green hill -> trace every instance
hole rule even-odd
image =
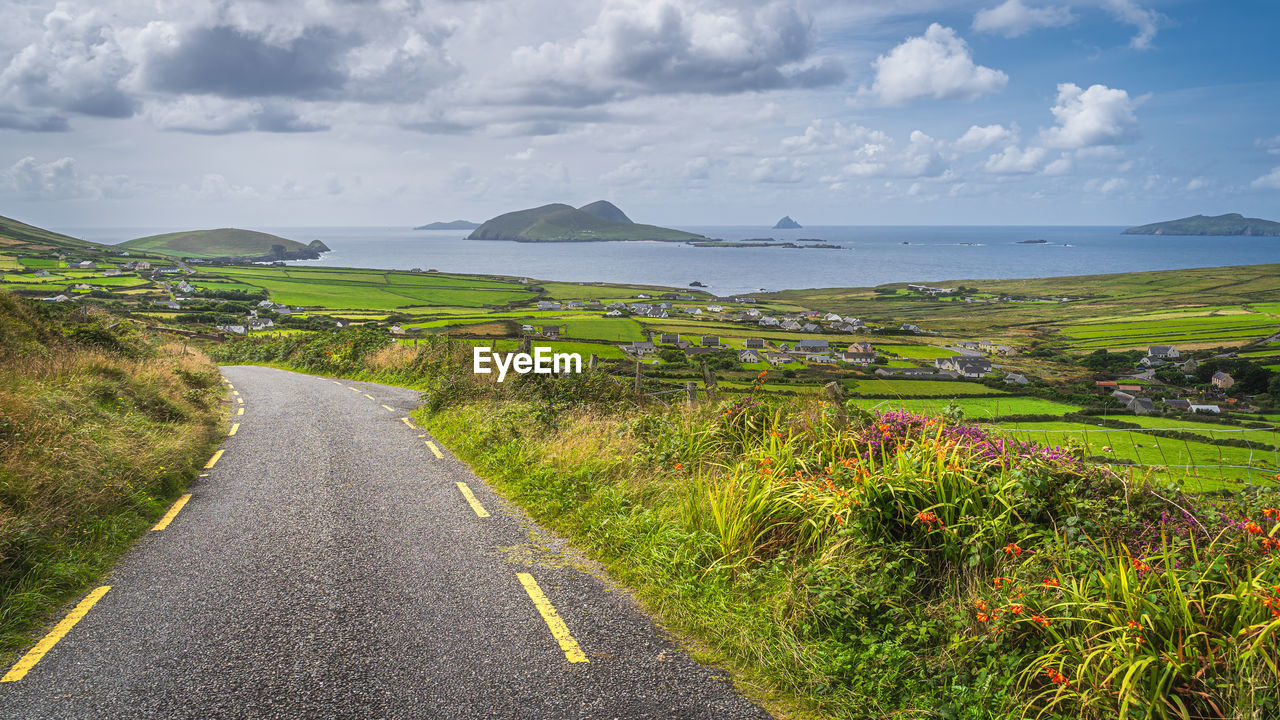
[[[460,230],[465,229],[469,230],[479,227],[478,223],[462,220],[457,220],[453,221],[437,221],[413,228],[415,230]]]
[[[1121,234],[1201,236],[1280,236],[1280,223],[1256,218],[1247,218],[1237,213],[1216,216],[1195,215],[1191,217],[1128,228]]]
[[[579,210],[599,218],[618,223],[630,224],[634,224],[632,220],[620,209],[616,205],[604,200],[600,200],[580,207]]]
[[[507,240],[523,242],[655,241],[676,242],[706,239],[702,236],[682,231],[631,222],[621,210],[607,201],[599,201],[578,209],[558,203],[507,213],[488,220],[469,235],[469,239],[486,240]],[[622,217],[625,221],[613,220],[608,217]]]
[[[231,228],[177,232],[132,239],[117,246],[123,249],[148,252],[175,257],[184,257],[208,259],[217,258],[244,258],[278,260],[315,259],[328,250],[321,242],[313,241],[310,245],[264,232]]]
[[[33,226],[7,217],[0,216],[0,250],[44,250],[50,248],[85,249],[93,248],[98,249],[101,245]]]

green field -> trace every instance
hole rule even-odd
[[[119,244],[118,248],[139,252],[146,252],[177,257],[207,258],[248,256],[253,257],[268,255],[274,246],[280,246],[285,251],[305,250],[307,245],[297,241],[262,232],[232,228],[185,231],[138,238]]]
[[[330,309],[395,310],[437,305],[474,307],[498,306],[534,297],[528,289],[516,283],[506,283],[465,277],[418,273],[378,272],[363,272],[312,268],[275,271],[257,268],[219,268],[216,275],[266,290],[274,301],[291,306],[319,307]],[[198,282],[208,282],[203,277]]]
[[[860,407],[882,410],[901,409],[924,413],[938,413],[949,404],[954,404],[964,410],[967,417],[980,418],[996,418],[1011,415],[1040,414],[1052,414],[1059,415],[1080,410],[1078,406],[1030,397],[1011,396],[1007,398],[959,398],[952,400],[948,398],[930,399],[890,399],[856,398],[852,401]]]
[[[1002,394],[1002,391],[993,389],[978,383],[955,381],[887,379],[876,378],[874,379],[859,379],[848,381],[847,386],[851,393],[866,395],[930,395],[942,398],[967,395]]]

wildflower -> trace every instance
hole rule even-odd
[[[1250,521],[1243,527],[1247,532],[1254,535],[1262,535],[1264,531],[1257,523]]]
[[[1050,667],[1045,669],[1046,674],[1051,682],[1057,685],[1068,686],[1070,682],[1068,678],[1055,669]]]
[[[980,612],[976,614],[976,619],[980,622],[986,623],[990,620],[990,616],[985,613]]]
[[[1012,584],[1012,579],[1007,577],[1003,577],[997,576],[993,580],[995,587],[998,589],[1002,588],[1005,584]]]
[[[975,606],[980,610],[984,611],[988,609],[988,605],[982,600],[980,599],[975,602]]]
[[[674,464],[673,469],[677,471],[681,470],[683,468],[683,464],[678,462]]]
[[[1006,544],[1003,549],[1006,554],[1012,557],[1021,557],[1024,551],[1024,550],[1015,543]]]
[[[762,370],[757,376],[756,381],[759,382],[763,381],[767,376],[767,371]]]
[[[1141,575],[1151,571],[1151,567],[1143,561],[1135,558],[1131,562],[1133,568],[1137,570]]]
[[[1050,620],[1044,616],[1036,615],[1031,615],[1030,620],[1034,623],[1039,624],[1043,627],[1047,628],[1050,624]]]
[[[915,517],[916,521],[920,522],[928,526],[932,529],[933,524],[936,523],[939,528],[945,528],[944,522],[931,511],[918,511]]]
[[[1266,517],[1273,520],[1280,520],[1280,509],[1276,508],[1266,508],[1262,510],[1262,514]]]
[[[1020,604],[1011,604],[1009,607],[1009,611],[1013,614],[1017,615],[1023,613],[1024,606]]]
[[[1056,588],[1061,586],[1057,578],[1053,577],[1049,577],[1041,583],[1042,586],[1048,588]]]

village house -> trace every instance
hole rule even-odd
[[[219,325],[215,328],[221,331],[237,335],[247,335],[247,330],[245,325]]]
[[[966,349],[977,350],[979,347],[979,343],[974,341],[961,341],[957,343],[957,346]]]
[[[801,328],[802,332],[810,333],[814,333],[821,332],[822,328],[818,325],[813,323],[805,323]]]
[[[1136,397],[1125,407],[1138,415],[1146,415],[1155,411],[1154,401],[1150,398]]]
[[[1167,364],[1167,361],[1153,356],[1146,356],[1139,360],[1138,364],[1143,367],[1151,369],[1157,368]]]
[[[1002,356],[1009,356],[1016,355],[1017,351],[1014,347],[1007,345],[996,345],[989,351]]]
[[[80,283],[73,286],[73,289],[81,291],[86,291],[91,290],[91,285]]]
[[[744,311],[744,313],[747,316],[753,318],[759,318],[763,315],[760,310],[755,308],[750,308]]]
[[[747,338],[744,342],[744,347],[752,349],[764,349],[766,345],[764,340],[760,338]]]
[[[1195,373],[1198,367],[1198,361],[1193,358],[1189,358],[1175,365],[1179,371],[1187,375],[1191,375]]]
[[[694,315],[701,315],[703,311],[699,308],[695,307],[684,307],[684,312]]]
[[[784,353],[774,352],[768,352],[765,356],[766,361],[771,365],[777,367],[794,361],[789,355]]]
[[[559,302],[543,300],[544,301],[538,301],[537,308],[540,311],[550,311],[561,310],[563,306]]]
[[[116,277],[122,275],[122,271],[118,268],[111,268],[106,270],[101,274],[105,277]]]
[[[645,312],[646,317],[657,319],[665,319],[670,316],[666,310],[659,308],[651,308],[646,314]]]
[[[957,356],[935,360],[935,366],[940,369],[954,372],[961,376],[968,378],[981,378],[992,371],[991,361],[981,357]]]
[[[1211,384],[1215,387],[1222,390],[1229,390],[1236,382],[1230,374],[1220,371],[1216,371],[1211,378]]]
[[[602,303],[597,299],[593,299],[586,304],[588,309],[596,310],[603,309]]]
[[[1221,412],[1220,406],[1213,404],[1191,404],[1189,410],[1193,413],[1220,414]]]
[[[860,352],[856,351],[852,352],[846,351],[840,355],[840,359],[848,363],[861,366],[868,366],[874,363],[877,354],[873,352]]]
[[[628,345],[620,346],[623,351],[636,357],[646,357],[652,355],[656,352],[656,348],[653,342],[649,341],[638,341]]]
[[[1190,411],[1191,404],[1190,401],[1184,398],[1171,398],[1163,401],[1169,407],[1174,410],[1185,412]]]
[[[742,363],[755,363],[760,362],[760,356],[754,349],[744,348],[738,352],[738,360]]]
[[[641,299],[651,299],[651,295],[643,293],[636,294],[636,298]]]
[[[678,343],[680,339],[678,334],[661,334],[659,338],[659,343],[666,345],[674,345]]]
[[[778,319],[774,317],[770,316],[766,316],[759,319],[758,325],[764,327],[777,327],[780,323]]]
[[[1179,358],[1181,353],[1174,347],[1170,346],[1156,345],[1158,346],[1149,346],[1147,356],[1166,361]]]
[[[1005,376],[1004,383],[1011,384],[1026,385],[1030,382],[1024,374],[1010,373]]]
[[[43,278],[52,276],[48,270],[41,269],[34,273],[33,277]]]
[[[249,328],[251,331],[262,330],[274,326],[274,321],[270,319],[258,318],[251,318],[249,321]],[[399,326],[394,326],[392,329],[393,333]],[[404,331],[401,327],[399,335],[404,333]]]
[[[923,334],[924,332],[919,326],[912,324],[904,323],[900,326],[900,330],[906,332],[910,332],[916,334]]]
[[[833,357],[828,353],[820,352],[805,353],[805,362],[810,363],[825,363],[829,364],[834,362]]]
[[[847,353],[867,353],[874,354],[875,350],[873,346],[870,342],[862,341],[858,341],[849,345],[846,350]]]
[[[617,309],[613,309],[605,313],[605,316],[610,317],[619,317],[623,315],[623,312]]]
[[[799,331],[802,327],[800,323],[793,319],[787,319],[781,322],[780,327],[781,329],[791,331]]]
[[[72,299],[64,294],[60,294],[52,297],[41,298],[42,302],[53,302],[57,303],[66,302]]]
[[[721,345],[719,336],[702,336],[700,339],[700,344],[704,347],[720,347]]]
[[[835,313],[828,313],[822,316],[823,321],[830,322],[839,323],[843,321],[843,318],[839,315]]]
[[[829,348],[829,342],[824,339],[801,339],[796,346],[797,350],[803,352],[810,352],[817,351],[826,352]]]
[[[560,326],[543,326],[541,329],[541,334],[548,339],[553,340],[557,339],[560,334]]]
[[[81,269],[89,269],[96,268],[96,263],[90,260],[86,260],[78,263],[78,267]]]
[[[723,311],[723,307],[721,305],[713,304],[706,307],[707,311],[715,313],[719,313]]]
[[[579,301],[570,301],[567,305],[568,308],[578,309],[579,308],[586,308],[586,303]]]

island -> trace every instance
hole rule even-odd
[[[788,215],[782,218],[774,225],[772,229],[799,229],[803,227]]]
[[[651,225],[635,223],[620,209],[608,201],[600,200],[578,208],[566,204],[556,203],[502,214],[484,222],[467,237],[473,240],[501,240],[533,243],[548,242],[656,241],[663,242],[685,242],[708,239],[703,235]]]
[[[1231,213],[1217,216],[1197,215],[1176,220],[1155,223],[1128,228],[1121,234],[1136,235],[1216,236],[1280,236],[1280,222],[1254,218],[1247,218],[1238,213]]]
[[[478,228],[479,224],[473,222],[462,220],[456,220],[452,221],[438,221],[419,226],[412,228],[415,230],[472,230]]]
[[[307,244],[264,232],[232,228],[175,232],[139,238],[120,243],[116,247],[126,250],[147,252],[178,258],[210,260],[266,262],[275,261],[316,259],[330,250],[320,239]]]
[[[1044,239],[1033,239],[1031,240],[1025,240],[1017,241],[1016,245],[1017,244],[1046,244],[1049,242]]]

